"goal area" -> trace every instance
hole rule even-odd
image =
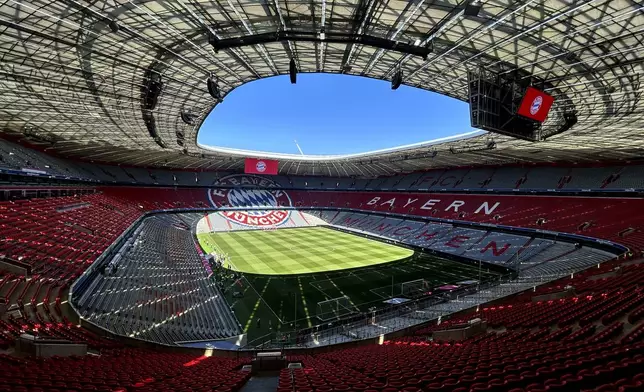
[[[401,294],[406,297],[411,298],[415,298],[423,296],[427,291],[429,287],[429,282],[423,279],[414,280],[401,283]]]
[[[351,302],[347,296],[340,297],[318,302],[316,312],[316,317],[322,321],[326,321],[346,316],[357,312],[358,310]]]

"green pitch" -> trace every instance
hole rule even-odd
[[[284,229],[270,231],[252,230],[231,232],[198,234],[199,243],[208,254],[213,252],[228,254],[230,262],[229,268],[240,272],[261,275],[286,275],[316,273],[357,268],[382,264],[404,259],[414,255],[412,250],[370,239],[323,227],[308,227],[304,228]]]
[[[318,316],[320,302],[341,297],[349,297],[351,308],[364,312],[373,307],[379,308],[386,307],[384,301],[390,298],[403,296],[402,285],[406,282],[425,280],[429,289],[448,284],[453,284],[463,280],[497,277],[498,273],[486,267],[480,271],[477,263],[458,262],[384,243],[380,241],[324,227],[287,228],[270,231],[244,231],[202,234],[198,235],[201,246],[208,253],[214,251],[228,253],[232,260],[232,268],[240,271],[241,279],[226,269],[212,276],[223,288],[223,294],[250,341],[259,338],[283,336],[294,329],[311,327],[323,322]]]

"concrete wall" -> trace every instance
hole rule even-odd
[[[487,322],[478,320],[479,321],[471,323],[470,325],[464,328],[444,330],[440,331],[436,331],[432,333],[434,341],[457,341],[464,340],[471,337],[481,334],[485,333],[487,329]]]
[[[64,341],[36,340],[31,337],[20,337],[16,342],[16,351],[20,353],[38,357],[45,357],[58,356],[62,357],[73,356],[82,356],[87,355],[87,344],[81,343],[72,343],[68,341]]]
[[[31,271],[29,266],[23,263],[3,257],[0,260],[0,269],[7,271],[13,274],[28,276],[30,275]]]
[[[536,302],[545,301],[556,300],[571,297],[575,295],[575,293],[574,288],[570,288],[572,289],[541,295],[533,296],[532,298],[532,302]]]

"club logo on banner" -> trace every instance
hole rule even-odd
[[[519,115],[538,122],[543,122],[545,121],[554,102],[554,98],[550,95],[542,91],[532,87],[528,87],[522,100],[517,113]]]
[[[265,172],[266,168],[266,164],[265,162],[260,160],[256,164],[256,170],[261,173]]]
[[[269,188],[279,188],[279,184],[263,177],[248,175],[231,175],[218,180],[214,185],[234,187],[229,189],[208,189],[208,196],[212,206],[217,208],[224,207],[268,207],[289,206],[293,205],[289,196],[285,191]],[[234,223],[249,226],[261,227],[278,226],[284,223],[289,219],[291,211],[287,210],[249,210],[245,211],[221,211],[220,214],[228,220]]]
[[[247,174],[278,175],[279,161],[272,159],[270,159],[245,158],[244,163],[244,173]]]
[[[543,100],[542,96],[537,96],[533,101],[530,108],[530,112],[532,115],[536,115],[542,106]]]

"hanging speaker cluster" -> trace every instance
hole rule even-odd
[[[291,84],[296,84],[297,80],[297,73],[298,71],[296,63],[294,59],[292,58],[290,61],[289,67],[289,71]]]
[[[397,70],[391,82],[391,88],[392,90],[396,90],[401,86],[403,79],[402,72],[399,68],[399,70]]]
[[[215,77],[211,75],[207,80],[207,86],[209,94],[216,100],[218,101],[222,101],[222,98],[220,90],[217,82]]]
[[[146,127],[149,133],[150,137],[155,138],[159,137],[156,131],[156,122],[154,117],[153,116],[149,116],[144,119]]]
[[[183,110],[180,115],[183,122],[188,125],[195,125],[195,118],[196,116],[187,112],[183,112]]]
[[[158,100],[163,88],[163,84],[161,80],[161,76],[155,72],[150,72],[146,80],[146,84],[144,88],[144,105],[146,109],[151,111],[155,109],[157,104]]]
[[[564,124],[560,127],[559,132],[563,132],[567,131],[577,124],[578,120],[577,114],[573,112],[567,112],[569,113],[564,113],[563,117],[564,121]]]
[[[110,29],[113,33],[117,33],[119,30],[119,26],[116,20],[112,20],[110,21],[109,21],[108,25]]]
[[[469,16],[474,17],[478,16],[479,12],[481,11],[482,5],[480,1],[481,0],[471,0],[465,5],[464,12],[464,16]]]
[[[176,136],[176,142],[178,146],[183,147],[184,147],[185,138],[185,134],[181,131],[177,131],[175,132]]]

